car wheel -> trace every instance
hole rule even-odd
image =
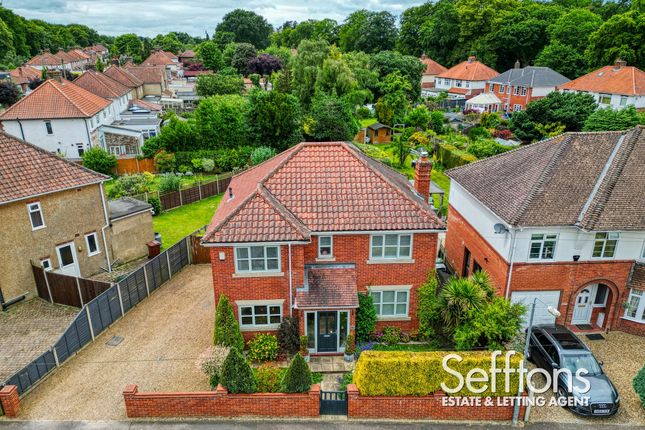
[[[567,408],[566,404],[569,397],[569,395],[563,387],[558,387],[557,394],[558,403],[562,405],[562,407]]]

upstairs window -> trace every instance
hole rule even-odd
[[[595,239],[593,251],[592,257],[596,258],[610,258],[614,257],[617,244],[620,235],[616,232],[601,232],[595,234]]]
[[[412,235],[408,234],[387,234],[383,235],[375,235],[371,236],[371,258],[376,259],[384,259],[411,258],[412,240]]]
[[[235,247],[235,260],[236,272],[244,273],[247,272],[276,272],[280,270],[279,246],[250,246],[248,247]]]
[[[600,94],[599,97],[599,104],[609,105],[611,102],[611,95],[609,94]]]
[[[27,205],[29,215],[32,228],[32,230],[37,230],[45,227],[45,223],[40,203],[36,202],[37,203],[32,203]]]
[[[558,235],[556,234],[532,234],[531,237],[529,259],[538,260],[550,260],[554,259]]]
[[[493,83],[489,84],[489,90],[490,92],[494,92],[495,88],[495,84],[491,84]]]
[[[318,258],[329,258],[333,257],[333,240],[332,236],[319,236],[318,241]]]
[[[53,130],[52,126],[51,121],[45,121],[45,123],[46,131],[48,135],[52,135],[53,134]]]
[[[517,86],[516,85],[513,89],[513,94],[515,95],[519,95],[519,87]]]
[[[505,86],[504,84],[500,84],[499,93],[502,94],[505,92]]]
[[[521,87],[521,95],[524,96],[527,94],[527,88],[525,87]]]

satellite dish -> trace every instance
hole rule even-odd
[[[495,234],[500,234],[508,232],[508,228],[504,225],[500,223],[496,223],[494,226],[494,230]]]

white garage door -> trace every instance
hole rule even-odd
[[[547,310],[548,305],[558,309],[560,291],[531,291],[529,292],[512,292],[511,297],[511,302],[516,303],[521,303],[525,305],[527,309],[524,320],[524,326],[528,326],[528,320],[530,316],[531,308],[534,300],[536,297],[540,300],[536,303],[533,325],[542,324],[553,324],[555,321],[555,316],[551,315]]]

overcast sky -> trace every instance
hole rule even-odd
[[[205,30],[212,34],[216,25],[226,13],[238,7],[253,11],[263,16],[275,27],[287,20],[297,20],[331,18],[341,22],[353,11],[362,8],[374,10],[386,10],[398,16],[405,8],[423,3],[423,1],[395,0],[255,0],[240,1],[204,0],[140,0],[136,1],[116,0],[2,0],[3,6],[11,9],[16,13],[28,18],[34,18],[60,24],[79,23],[93,28],[102,34],[115,35],[132,32],[145,36],[151,36],[172,31],[182,31],[195,36],[203,36]]]

